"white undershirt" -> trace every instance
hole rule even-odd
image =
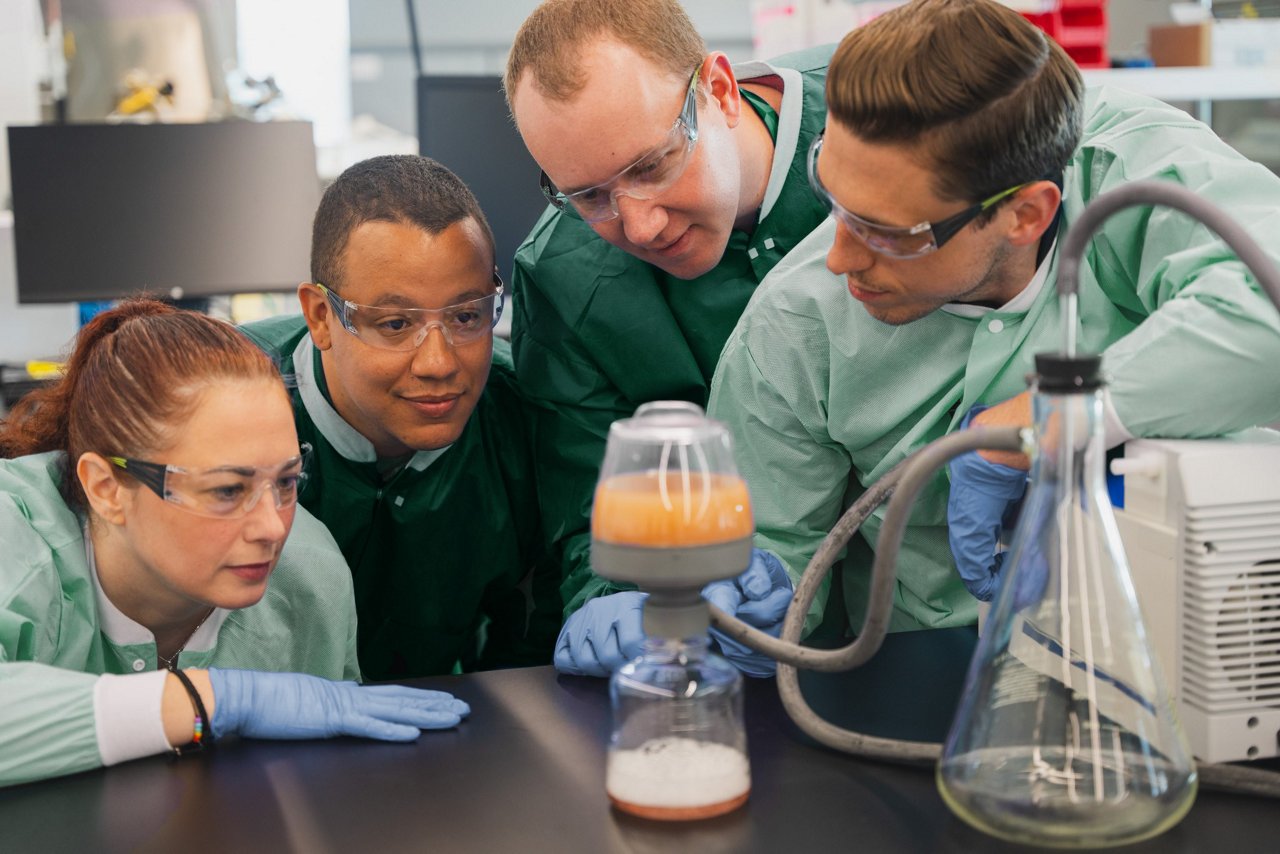
[[[957,317],[979,318],[993,311],[1008,313],[1025,313],[1034,303],[1047,283],[1050,264],[1055,254],[1056,238],[1027,286],[1006,303],[998,308],[993,308],[965,303],[948,303],[940,309]],[[1108,450],[1133,439],[1133,434],[1128,431],[1120,420],[1111,400],[1108,387],[1103,389],[1103,415],[1104,437]]]

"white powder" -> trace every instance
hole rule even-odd
[[[614,799],[641,806],[683,808],[691,808],[722,803],[745,795],[750,790],[750,773],[747,758],[742,752],[726,745],[676,737],[649,740],[637,750],[611,750],[607,761],[606,790]]]

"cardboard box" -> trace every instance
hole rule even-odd
[[[1213,22],[1202,22],[1189,25],[1168,25],[1154,26],[1149,29],[1148,44],[1148,51],[1155,65],[1160,67],[1173,66],[1209,66],[1212,61],[1212,44]]]
[[[1223,68],[1243,68],[1280,67],[1280,19],[1231,20],[1209,21],[1194,24],[1154,26],[1149,29],[1148,50],[1156,66],[1213,66]]]

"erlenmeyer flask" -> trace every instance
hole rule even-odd
[[[1059,847],[1094,847],[1125,844],[1156,835],[1177,823],[1192,806],[1198,780],[1186,741],[1147,638],[1105,486],[1100,359],[1096,356],[1073,358],[1037,355],[1037,384],[1033,398],[1038,448],[1027,494],[1000,589],[973,658],[962,697],[938,766],[938,785],[946,802],[962,819],[981,830],[1013,841]]]

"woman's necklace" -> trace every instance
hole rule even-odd
[[[211,607],[196,625],[186,639],[171,656],[167,657],[162,656],[157,652],[157,659],[164,664],[164,669],[171,671],[176,670],[176,663],[181,653],[192,638],[199,630],[204,623],[212,614],[215,609]]]

